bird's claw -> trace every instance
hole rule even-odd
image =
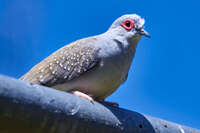
[[[71,92],[71,93],[77,96],[85,99],[89,101],[93,104],[94,104],[94,101],[92,97],[86,94],[79,91],[75,91]]]
[[[119,107],[119,104],[115,102],[113,102],[103,101],[103,103],[113,106]]]

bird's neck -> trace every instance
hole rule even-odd
[[[127,38],[122,35],[124,34],[116,34],[116,32],[112,32],[110,31],[103,34],[102,35],[104,39],[106,36],[106,40],[110,40],[108,41],[113,44],[111,44],[105,43],[109,50],[106,49],[106,52],[115,51],[110,53],[114,54],[114,55],[118,61],[115,62],[115,66],[120,66],[119,69],[122,72],[126,75],[127,74],[131,64],[133,58],[135,54],[136,49],[138,41],[139,41],[140,37],[138,38]],[[123,76],[121,77],[125,77],[127,76]],[[105,55],[105,50],[104,53]],[[107,54],[110,55],[112,54]]]
[[[126,63],[128,62],[128,64],[125,64],[129,67],[133,58],[135,54],[136,49],[138,41],[140,40],[140,36],[133,38],[129,38],[124,36],[124,34],[122,34],[119,32],[114,31],[110,30],[109,31],[103,34],[103,36],[107,36],[105,37],[109,40],[115,41],[113,42],[117,45],[113,45],[114,49],[117,50],[118,50],[119,55],[123,57],[123,58]]]
[[[122,48],[124,48],[124,50],[129,50],[133,52],[136,48],[137,46],[138,41],[140,40],[141,36],[134,37],[124,36],[124,32],[123,34],[124,31],[119,31],[119,29],[113,29],[109,30],[105,33],[103,34],[106,35],[109,39],[113,40],[118,43],[121,44]]]

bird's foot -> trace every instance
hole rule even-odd
[[[115,102],[113,102],[103,101],[103,103],[113,106],[119,107],[119,104]]]
[[[92,97],[86,94],[79,91],[75,91],[71,92],[71,93],[77,96],[85,99],[91,102],[92,103],[94,103],[94,101]]]

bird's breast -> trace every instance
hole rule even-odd
[[[91,95],[93,98],[98,99],[104,99],[115,91],[125,80],[127,76],[132,59],[132,57],[134,54],[134,50],[130,51],[126,49],[124,49],[115,42],[109,43],[110,42],[104,43],[98,43],[102,45],[98,45],[97,49],[100,49],[99,52],[98,56],[100,60],[99,65],[93,69],[85,73],[79,77],[73,80],[61,85],[54,87],[60,89],[66,88],[63,90],[67,91],[74,90],[78,90],[87,94]]]

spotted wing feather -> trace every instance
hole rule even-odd
[[[28,73],[21,77],[22,80],[25,80],[32,83],[39,84],[47,86],[54,86],[58,84],[61,84],[74,79],[82,75],[83,73],[88,71],[97,66],[99,61],[98,54],[98,50],[94,50],[93,48],[89,47],[84,47],[80,48],[80,44],[78,43],[74,43],[72,44],[64,47],[60,49],[48,57],[31,69]]]

